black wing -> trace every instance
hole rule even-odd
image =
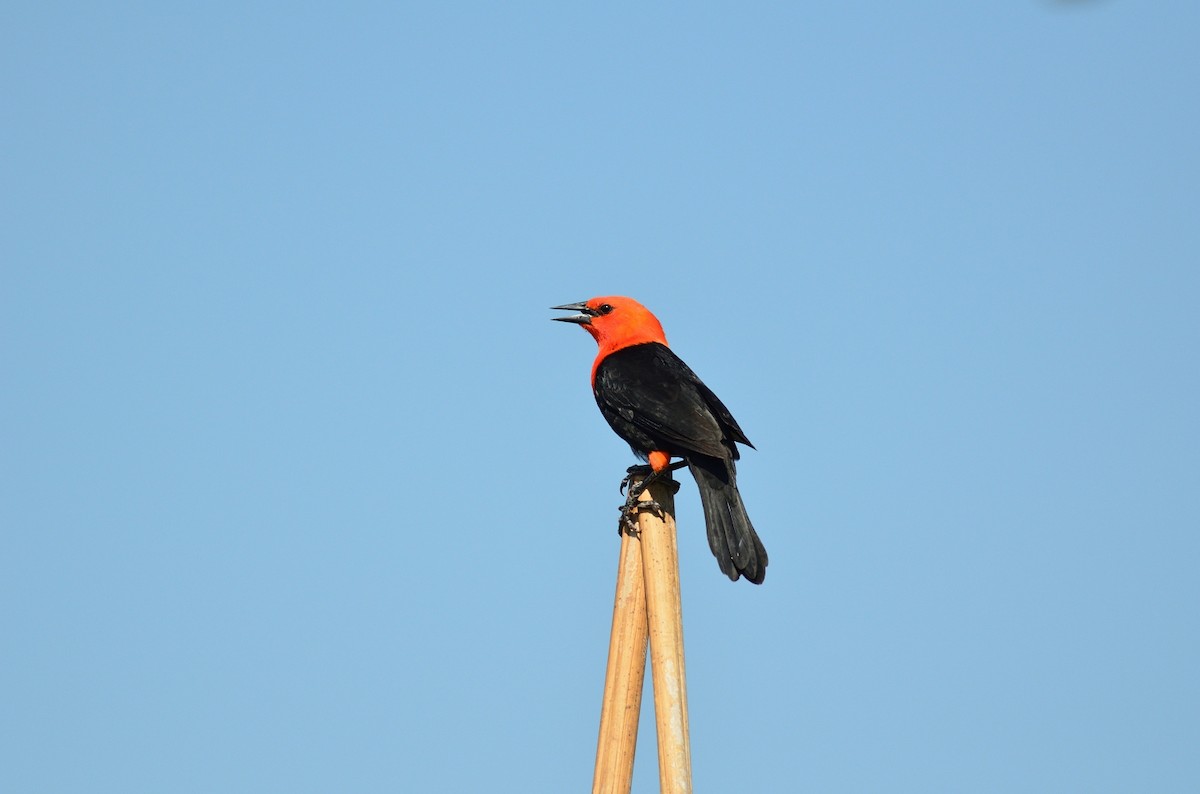
[[[658,343],[646,343],[625,348],[609,355],[597,367],[594,384],[594,391],[598,405],[613,429],[639,451],[662,450],[677,456],[695,453],[722,458],[739,458],[734,441],[752,446],[726,407],[686,364],[667,347]]]

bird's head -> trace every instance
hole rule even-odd
[[[628,346],[650,342],[667,343],[662,327],[656,317],[640,303],[627,296],[596,297],[586,301],[551,308],[579,312],[568,316],[553,318],[554,320],[579,324],[596,339],[602,356]]]

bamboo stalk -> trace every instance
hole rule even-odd
[[[628,794],[631,788],[645,670],[648,633],[641,544],[636,538],[622,534],[609,653],[602,707],[592,794]]]
[[[688,794],[691,790],[691,765],[682,625],[682,616],[673,496],[679,485],[668,477],[652,484],[640,497],[644,501],[653,499],[662,506],[665,516],[661,519],[648,511],[641,512],[638,519],[646,597],[659,760],[660,791],[666,794]]]

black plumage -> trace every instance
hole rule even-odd
[[[727,408],[678,356],[658,341],[627,346],[609,353],[597,363],[592,386],[599,409],[615,432],[629,443],[635,454],[644,459],[654,450],[685,460],[699,488],[706,521],[709,545],[722,571],[734,581],[741,576],[758,585],[764,579],[768,556],[750,521],[736,485],[735,461],[740,457],[737,442],[753,447]]]

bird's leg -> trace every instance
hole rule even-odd
[[[624,533],[636,537],[637,533],[635,514],[644,510],[649,511],[662,520],[666,517],[661,505],[655,500],[640,501],[640,495],[657,479],[686,465],[685,459],[657,470],[647,465],[638,465],[629,467],[620,487],[622,493],[628,487],[626,503],[619,508],[621,512],[618,534]],[[635,486],[630,484],[636,477],[641,479]]]
[[[649,465],[639,465],[628,467],[626,476],[621,483],[621,492],[630,485],[627,502],[635,502],[645,490],[654,482],[665,474],[675,471],[687,465],[686,459],[668,465],[655,471]],[[638,477],[642,479],[636,486],[630,486],[632,480]]]

